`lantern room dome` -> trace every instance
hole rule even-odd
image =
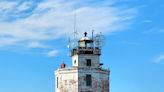
[[[84,34],[84,38],[83,36],[79,41],[81,42],[82,41],[92,41],[92,39],[87,36],[87,32],[85,32]]]
[[[80,41],[91,40],[89,37],[82,37],[80,40]]]

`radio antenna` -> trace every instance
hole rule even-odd
[[[77,43],[76,45],[77,40],[76,42],[78,33],[77,30],[77,22],[76,24],[77,20],[76,18],[77,18],[76,12],[76,8],[74,8],[74,47],[76,47]]]
[[[74,32],[77,31],[76,28],[76,20],[77,22],[76,17],[77,17],[76,14],[76,8],[74,8]]]
[[[95,40],[93,38],[94,34],[94,30],[92,30],[92,40]]]
[[[98,46],[99,50],[100,48],[101,50],[104,45],[105,39],[104,34],[103,36],[101,32],[95,36],[95,44],[97,48]]]
[[[71,49],[71,44],[70,37],[68,37],[68,46],[67,46],[70,51]]]

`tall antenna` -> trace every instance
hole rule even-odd
[[[77,31],[74,31],[74,47],[76,47],[77,43],[76,45],[77,41],[76,42],[77,39],[77,33],[78,35]]]
[[[77,18],[76,13],[76,8],[74,8],[74,32],[77,31],[76,28],[76,16]]]
[[[71,49],[71,44],[70,37],[68,37],[68,46],[67,46],[70,51]]]
[[[92,39],[93,41],[94,30],[92,30]]]
[[[72,48],[71,44],[70,35],[68,38],[68,46],[67,46],[69,50],[69,54],[67,55],[71,56],[71,52]]]
[[[74,8],[74,47],[78,46],[77,45],[76,42],[77,44],[77,34],[78,36],[77,27],[76,29],[77,25],[76,20],[77,22],[76,16],[77,18],[76,12],[76,8]]]

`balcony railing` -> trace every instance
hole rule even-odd
[[[95,48],[90,47],[84,48],[85,47],[81,48],[83,47],[79,47],[75,49],[72,49],[71,55],[72,53],[72,55],[79,54],[90,54],[101,55],[101,50],[100,49],[95,47]]]

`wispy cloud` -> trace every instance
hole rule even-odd
[[[25,11],[31,8],[32,5],[33,7],[33,3],[29,1],[25,1],[27,2],[24,2],[17,7],[17,12],[19,13],[20,12]]]
[[[164,33],[164,28],[158,27],[154,27],[148,30],[143,32],[144,34],[157,33]]]
[[[154,62],[156,63],[160,63],[164,62],[164,54],[160,54],[162,55],[158,55],[155,59]]]
[[[27,46],[30,48],[50,48],[50,47],[41,43],[37,42],[30,42]]]
[[[30,44],[26,47],[47,47],[40,44],[42,43],[42,42],[59,38],[68,33],[72,33],[73,29],[75,8],[76,6],[77,24],[77,29],[79,33],[86,31],[92,30],[93,29],[97,31],[98,32],[108,33],[123,30],[129,27],[129,24],[131,24],[132,20],[135,16],[136,12],[136,8],[120,8],[107,5],[101,1],[101,2],[98,7],[98,5],[85,5],[86,2],[72,1],[67,2],[62,0],[48,0],[40,2],[28,1],[29,2],[25,1],[20,2],[19,0],[17,1],[0,1],[0,40],[0,45],[3,46],[11,46],[17,44],[17,45],[26,44]],[[84,3],[78,6],[79,3]],[[108,2],[106,1],[104,0],[104,2]]]
[[[163,33],[164,31],[164,27],[163,29],[158,29],[160,30],[158,31]]]
[[[18,3],[13,1],[8,2],[10,1],[0,1],[0,11],[4,11],[7,12],[12,10]]]
[[[145,23],[149,23],[153,22],[153,21],[149,19],[146,19],[141,22]]]
[[[57,55],[58,51],[56,50],[52,50],[48,52],[47,55],[49,57],[55,57]]]
[[[142,44],[138,42],[128,41],[122,41],[119,43],[123,44],[135,46],[141,46]]]

